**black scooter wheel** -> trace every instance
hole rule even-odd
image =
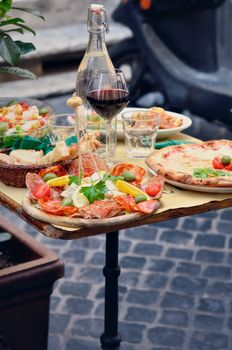
[[[137,107],[148,107],[151,105],[163,105],[165,101],[165,97],[157,86],[156,82],[150,71],[142,54],[136,42],[133,38],[128,38],[121,41],[110,48],[109,53],[113,63],[116,68],[122,69],[125,75],[128,86],[130,93],[130,105]],[[147,99],[147,104],[146,102],[141,104],[142,98],[147,95],[152,92],[155,97],[153,103],[149,103],[149,99]]]

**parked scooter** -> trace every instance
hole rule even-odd
[[[169,110],[178,111],[188,110],[209,120],[218,119],[232,126],[231,110],[232,106],[232,31],[231,19],[232,7],[229,0],[123,0],[115,10],[112,17],[116,21],[130,28],[134,36],[120,42],[110,50],[110,56],[115,66],[123,68],[129,84],[132,106],[145,107],[153,105],[160,105]]]

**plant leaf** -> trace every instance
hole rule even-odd
[[[9,11],[11,8],[12,4],[12,0],[2,0],[0,3],[0,17],[3,17],[5,13]]]
[[[39,13],[41,12],[28,8],[14,7],[13,5],[12,9],[21,11],[29,13],[35,16],[40,18],[45,21],[45,18]]]
[[[19,61],[20,55],[20,49],[16,43],[8,36],[6,36],[2,38],[0,42],[0,55],[4,60],[6,62],[10,64],[11,65],[15,65]]]
[[[32,43],[19,41],[18,40],[14,42],[18,45],[18,46],[20,50],[20,54],[23,55],[27,54],[27,53],[35,51],[35,47]]]
[[[35,31],[31,28],[27,26],[20,23],[15,24],[16,26],[24,29],[27,31],[31,32],[32,34],[36,35]]]
[[[19,29],[15,29],[5,30],[5,33],[13,32],[17,32],[21,34],[25,33],[24,32],[23,29],[17,28]]]
[[[0,25],[1,27],[7,25],[11,25],[15,24],[16,25],[20,23],[24,23],[26,22],[22,19],[17,17],[15,18],[11,18],[7,20],[0,21]]]
[[[14,67],[2,66],[1,68],[0,66],[0,71],[1,73],[5,73],[15,75],[26,78],[33,79],[37,79],[36,75],[30,71],[26,69],[23,69],[18,67]]]

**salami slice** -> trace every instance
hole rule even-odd
[[[121,212],[122,212],[122,208],[119,204],[112,200],[98,200],[93,203],[93,204],[79,208],[79,213],[82,217],[91,219],[93,218],[97,218],[99,219],[104,218],[108,218],[113,217],[117,215]]]

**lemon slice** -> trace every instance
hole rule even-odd
[[[150,198],[145,192],[133,185],[125,181],[119,179],[115,181],[115,185],[121,192],[132,195],[134,197],[138,196],[139,195],[144,195],[148,198],[146,199],[150,199]]]
[[[71,175],[66,175],[52,179],[48,180],[47,183],[49,185],[52,187],[60,186],[64,186],[69,184],[70,176]]]

